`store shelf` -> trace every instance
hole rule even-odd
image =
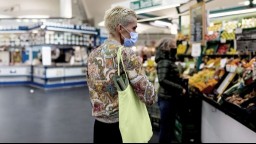
[[[45,85],[36,83],[32,83],[33,85],[39,88],[42,88],[47,90],[48,89],[60,88],[71,87],[82,86],[86,86],[87,84],[87,82],[85,81],[81,82],[79,82],[69,83],[57,84],[53,84]]]
[[[256,133],[256,123],[251,123],[246,121],[246,118],[242,116],[237,113],[234,113],[232,112],[227,108],[208,98],[203,96],[202,95],[202,100],[206,102],[211,105],[217,109],[221,111],[232,118],[239,122],[243,125]]]
[[[27,33],[27,31],[25,30],[4,30],[6,31],[2,30],[1,29],[0,34],[14,34],[12,33],[18,34],[23,33]]]
[[[2,77],[31,77],[31,75],[0,75],[0,79]]]
[[[176,56],[180,57],[184,57],[193,58],[191,54],[190,55],[188,54],[179,54]]]
[[[37,76],[33,76],[34,78],[45,79],[45,80],[50,79],[60,79],[73,78],[77,78],[82,77],[86,78],[86,75],[79,75],[75,76],[70,76],[56,77],[43,77]],[[0,75],[0,77],[1,77],[1,76]]]
[[[22,81],[20,82],[0,82],[0,85],[6,85],[4,86],[8,85],[6,86],[11,85],[15,85],[13,86],[20,85],[28,85],[32,83],[27,81]]]
[[[250,55],[241,55],[237,54],[231,55],[226,54],[222,55],[218,54],[214,54],[212,55],[204,55],[202,56],[215,57],[229,57],[227,58],[234,57],[247,57]]]
[[[221,43],[221,40],[213,40],[211,41],[207,41],[207,43]],[[234,40],[226,40],[226,42],[234,42],[236,40],[232,39]]]
[[[89,34],[98,35],[98,32],[94,31],[79,30],[73,29],[69,29],[54,27],[46,27],[45,29],[50,31],[54,31],[65,32],[78,33]]]
[[[77,46],[82,47],[80,46],[84,47],[88,45],[72,45],[74,44],[67,45],[53,44],[43,44],[41,45],[31,45],[31,47],[57,47],[61,49],[66,49],[64,48],[69,49]]]

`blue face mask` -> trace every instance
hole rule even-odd
[[[124,41],[124,46],[127,47],[131,47],[135,46],[135,45],[138,40],[138,35],[139,37],[138,33],[135,32],[129,32],[125,27],[121,26],[129,33],[130,33],[130,37],[132,37],[130,39],[128,38],[123,37],[125,38]]]

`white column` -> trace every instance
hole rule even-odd
[[[72,0],[60,0],[60,16],[66,18],[72,18],[73,14],[72,16]]]

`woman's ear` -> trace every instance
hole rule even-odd
[[[116,32],[121,33],[122,32],[122,28],[120,24],[118,24],[118,26],[116,28]]]

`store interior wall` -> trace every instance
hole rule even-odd
[[[33,14],[40,15],[48,15],[52,17],[58,17],[60,14],[60,1],[58,0],[0,0],[1,5],[0,6],[0,11],[1,15],[19,16],[28,15],[35,15]]]

